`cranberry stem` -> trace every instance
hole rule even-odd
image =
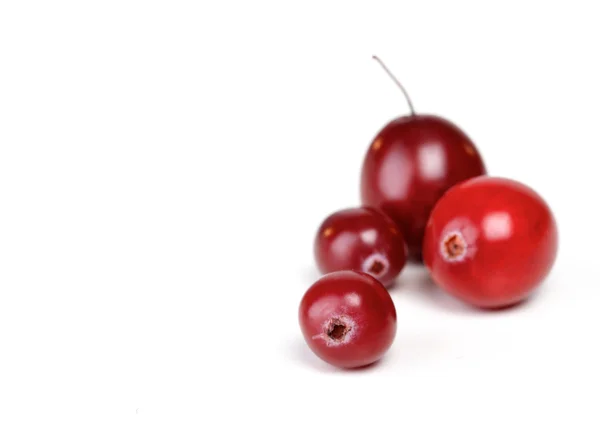
[[[377,61],[388,75],[396,84],[400,88],[404,95],[407,101],[412,117],[415,113],[414,107],[409,95],[404,87],[399,81],[391,72],[383,62],[380,58],[373,54],[373,59]]]

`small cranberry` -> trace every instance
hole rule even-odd
[[[332,214],[326,218],[319,228],[314,243],[314,253],[318,267],[322,273],[326,273],[342,270],[354,270],[366,272],[374,277],[387,286],[396,278],[403,268],[406,262],[406,247],[402,234],[392,220],[382,213],[372,208],[363,207],[342,210]]]
[[[476,306],[488,308],[497,308],[509,306],[523,300],[541,283],[551,270],[557,254],[558,236],[556,223],[550,208],[538,194],[527,186],[509,179],[486,177],[478,177],[459,184],[448,191],[437,203],[428,222],[423,245],[425,263],[434,281],[445,290],[462,300]]]
[[[382,284],[370,275],[361,272],[349,271],[338,271],[324,276],[312,285],[303,296],[299,310],[299,322],[305,340],[312,351],[323,360],[337,367],[352,368],[364,366],[379,360],[392,344],[396,331],[396,311],[392,300],[388,292]]]

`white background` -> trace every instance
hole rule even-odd
[[[600,84],[598,7],[595,1],[413,1],[367,2],[199,1],[5,1],[0,4],[0,426],[7,428],[58,426],[62,428],[121,427],[427,428],[540,427],[552,422],[561,427],[597,428],[600,422],[596,407],[600,393],[598,219]],[[372,136],[391,119],[408,111],[401,94],[370,56],[380,55],[407,87],[419,112],[440,114],[460,125],[477,143],[491,174],[517,179],[536,189],[552,206],[559,224],[560,251],[553,273],[532,301],[509,311],[486,313],[467,308],[434,289],[422,269],[410,267],[390,291],[398,310],[398,333],[392,349],[380,363],[364,371],[338,371],[314,357],[303,343],[297,323],[297,307],[304,291],[318,276],[312,258],[312,239],[321,220],[334,210],[359,204],[359,169]]]

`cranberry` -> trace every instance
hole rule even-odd
[[[401,271],[406,262],[406,246],[402,235],[393,221],[384,214],[374,209],[364,207],[341,210],[327,217],[318,230],[314,244],[314,251],[317,264],[322,274],[342,270],[354,270],[366,272],[379,280],[385,285],[391,284]]]
[[[434,281],[450,293],[472,305],[489,308],[505,307],[522,301],[536,288],[549,273],[556,258],[558,238],[556,223],[552,213],[542,198],[529,187],[509,179],[486,177],[479,177],[464,182],[454,187],[443,196],[435,207],[427,225],[424,242],[424,261]]]
[[[438,116],[416,114],[411,101],[404,88],[378,58],[374,57],[402,90],[408,102],[411,111],[410,115],[397,118],[388,123],[376,136],[371,144],[363,162],[361,184],[362,204],[379,208],[386,212],[400,227],[407,242],[411,259],[420,259],[423,235],[427,220],[437,200],[452,186],[464,180],[487,173],[483,161],[475,146],[468,136],[454,124]]]
[[[303,296],[299,310],[299,321],[303,335],[310,349],[323,360],[333,365],[344,368],[352,368],[364,366],[379,360],[392,344],[396,331],[396,312],[392,299],[383,285],[370,275],[361,272],[349,271],[339,271],[326,275],[313,284]]]

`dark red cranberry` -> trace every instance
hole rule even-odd
[[[383,213],[371,208],[360,207],[342,210],[332,214],[324,220],[317,232],[314,244],[315,259],[321,272],[326,273],[342,270],[354,270],[366,272],[379,280],[385,285],[391,284],[401,271],[406,263],[406,247],[402,234],[392,220]]]
[[[414,259],[420,259],[423,235],[428,218],[436,202],[452,186],[467,179],[487,173],[483,161],[473,142],[461,129],[449,121],[437,116],[416,114],[411,101],[403,87],[379,59],[375,57],[404,93],[412,114],[392,120],[376,135],[365,157],[362,168],[361,193],[363,204],[379,208],[387,213],[397,224],[402,231],[409,249],[409,255]]]
[[[305,340],[312,351],[323,360],[333,365],[344,368],[352,368],[364,366],[379,360],[392,344],[396,333],[396,312],[392,299],[383,285],[373,277],[363,273],[351,271],[338,271],[324,276],[311,286],[302,298],[299,310],[299,322]]]

